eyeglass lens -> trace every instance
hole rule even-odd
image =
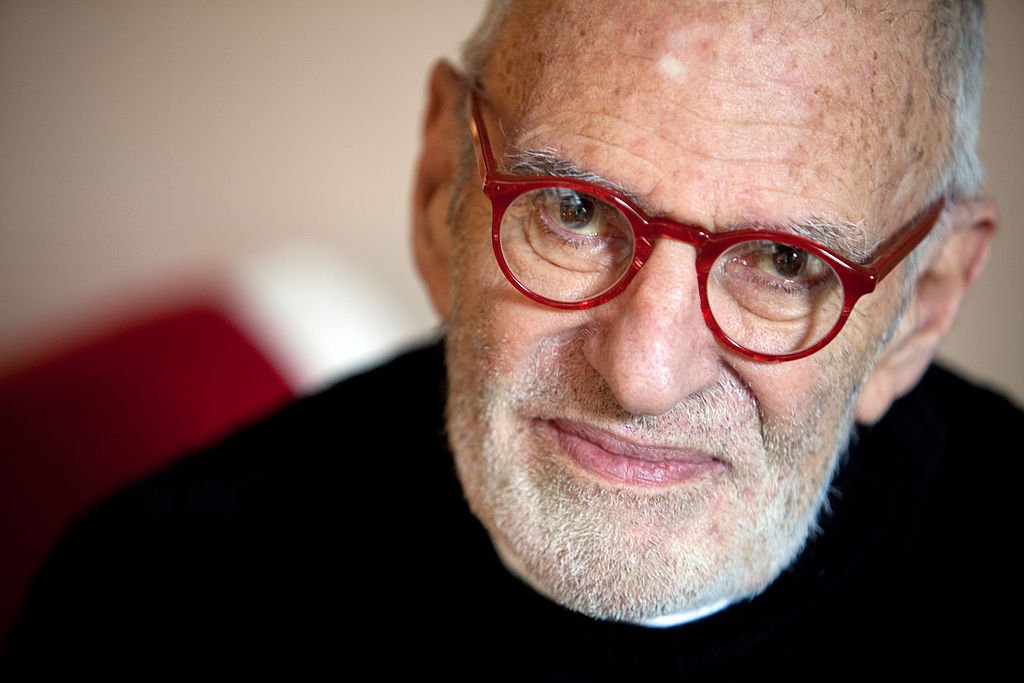
[[[783,242],[755,239],[734,244],[717,255],[708,276],[706,290],[708,308],[722,332],[737,344],[758,354],[779,355],[800,352],[813,346],[830,333],[841,315],[844,299],[840,278],[828,263],[807,250]],[[550,187],[528,191],[515,198],[505,210],[500,228],[500,251],[509,269],[524,287],[543,298],[563,303],[577,303],[598,297],[621,281],[629,271],[635,252],[634,232],[630,220],[618,208],[594,196],[570,188]]]

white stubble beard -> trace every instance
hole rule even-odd
[[[490,362],[480,329],[450,332],[448,342],[449,384],[448,429],[459,476],[472,511],[482,521],[507,567],[540,592],[570,608],[598,618],[634,622],[754,595],[768,585],[802,550],[824,501],[838,456],[849,439],[852,399],[842,406],[823,396],[813,416],[772,421],[762,417],[751,392],[732,374],[724,373],[718,386],[687,399],[668,414],[652,418],[631,416],[619,408],[606,384],[582,358],[578,338],[542,345],[526,370],[504,375]],[[600,425],[629,425],[636,438],[700,449],[721,456],[730,466],[723,476],[648,491],[605,483],[579,472],[534,418],[566,417]],[[822,445],[821,430],[837,412],[842,415],[833,443]]]

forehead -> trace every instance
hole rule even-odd
[[[902,222],[924,203],[928,177],[945,143],[945,131],[935,123],[925,45],[926,21],[916,7],[845,2],[590,2],[515,2],[484,79],[489,98],[496,100],[509,142],[527,148],[553,148],[584,167],[649,198],[659,212],[693,212],[684,218],[698,222],[799,218],[811,211],[845,221]]]

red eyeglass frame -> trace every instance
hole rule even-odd
[[[820,350],[838,335],[859,299],[870,292],[928,235],[941,214],[945,204],[945,196],[938,197],[919,214],[881,243],[867,263],[859,264],[832,252],[819,243],[790,233],[760,229],[742,229],[719,233],[709,232],[697,226],[661,217],[652,217],[615,191],[586,181],[554,176],[509,176],[497,171],[493,150],[483,117],[481,98],[475,89],[470,88],[471,121],[470,125],[483,192],[492,203],[492,246],[499,268],[514,287],[531,300],[558,309],[583,310],[609,301],[625,289],[654,249],[654,237],[669,237],[692,245],[696,253],[696,270],[703,317],[707,326],[722,344],[741,355],[763,362],[781,362],[804,358]],[[831,266],[842,284],[844,299],[843,308],[831,331],[814,345],[800,351],[784,354],[765,354],[748,349],[732,339],[720,328],[711,311],[707,293],[707,279],[713,265],[720,255],[735,244],[752,239],[779,242],[811,253]],[[635,248],[631,265],[614,285],[594,297],[576,302],[564,302],[547,298],[532,291],[518,280],[505,261],[500,244],[500,228],[504,214],[510,203],[525,192],[544,188],[564,188],[589,194],[616,207],[629,221],[635,236]]]

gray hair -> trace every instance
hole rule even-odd
[[[476,83],[482,75],[492,54],[493,48],[512,4],[512,0],[488,0],[488,5],[481,20],[474,31],[462,46],[461,56],[462,66],[469,83]]]
[[[985,44],[982,0],[933,0],[928,42],[933,52],[936,95],[950,113],[948,124],[953,137],[942,159],[935,195],[946,193],[952,202],[976,196],[981,189],[983,178],[982,166],[976,150],[979,133],[981,98],[982,67]]]

